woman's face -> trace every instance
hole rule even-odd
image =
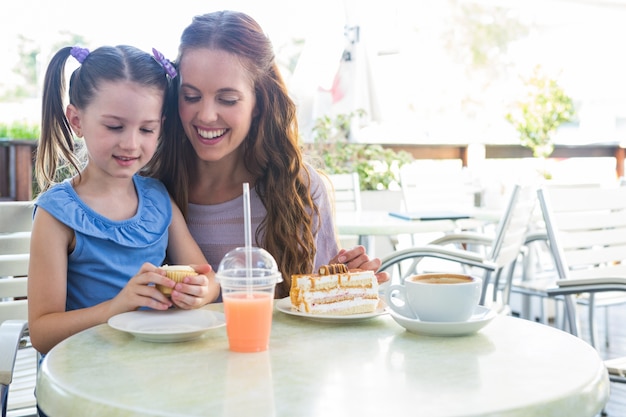
[[[242,143],[246,137],[250,128],[256,103],[252,81],[237,56],[223,51],[200,48],[185,50],[179,65],[180,84],[179,97],[179,114],[186,134],[200,159],[204,161],[218,161],[232,154]]]

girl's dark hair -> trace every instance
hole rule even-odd
[[[267,215],[257,231],[256,243],[267,250],[276,258],[284,279],[277,296],[288,294],[292,274],[312,272],[315,253],[315,235],[318,229],[319,212],[311,196],[309,173],[304,163],[299,145],[296,106],[289,96],[286,86],[276,64],[272,44],[258,23],[247,14],[231,11],[220,11],[195,17],[182,34],[177,64],[188,50],[206,49],[223,51],[237,56],[248,72],[253,83],[256,100],[256,111],[248,135],[242,145],[244,149],[244,163],[256,179],[255,188],[267,210]],[[164,182],[185,216],[187,212],[190,182],[194,177],[197,155],[186,137],[178,113],[178,83],[174,82],[164,128],[164,139],[160,142],[148,172]],[[264,231],[264,242],[258,242],[260,231]]]
[[[72,47],[64,47],[54,55],[46,71],[43,89],[41,135],[37,150],[35,173],[40,188],[43,192],[59,180],[59,170],[65,168],[80,175],[80,163],[73,134],[65,113],[64,99],[66,91],[65,68],[66,62],[72,51]],[[165,102],[168,84],[166,75],[160,64],[149,54],[132,46],[121,45],[116,47],[104,46],[96,49],[87,55],[80,66],[72,72],[69,85],[69,103],[80,109],[85,109],[99,92],[99,86],[105,81],[130,81],[139,85],[154,88],[163,92]]]

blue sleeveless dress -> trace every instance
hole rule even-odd
[[[95,212],[84,203],[75,192],[69,180],[63,182],[41,194],[35,202],[35,210],[40,206],[61,222],[74,230],[76,238],[75,250],[68,257],[67,295],[66,311],[92,306],[113,298],[139,270],[144,261],[159,266],[164,262],[168,243],[168,230],[172,217],[171,201],[166,189],[160,181],[135,175],[133,179],[139,200],[137,213],[131,218],[121,221],[113,221]]]

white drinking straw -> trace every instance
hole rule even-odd
[[[243,186],[244,219],[245,247],[246,256],[245,254],[246,267],[246,274],[247,278],[252,278],[252,263],[251,246],[252,248],[251,239],[251,225],[250,202],[250,196],[249,183],[245,182]],[[248,280],[247,287],[247,292],[251,294],[252,288],[250,280]]]

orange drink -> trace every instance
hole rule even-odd
[[[234,248],[226,254],[221,261],[216,274],[216,278],[221,287],[225,318],[230,350],[238,352],[259,352],[268,350],[272,318],[275,289],[276,284],[282,281],[282,276],[273,257],[265,249],[254,247]]]
[[[271,292],[224,292],[223,297],[226,326],[230,350],[238,352],[258,352],[268,350],[272,318],[273,304],[273,291]]]

